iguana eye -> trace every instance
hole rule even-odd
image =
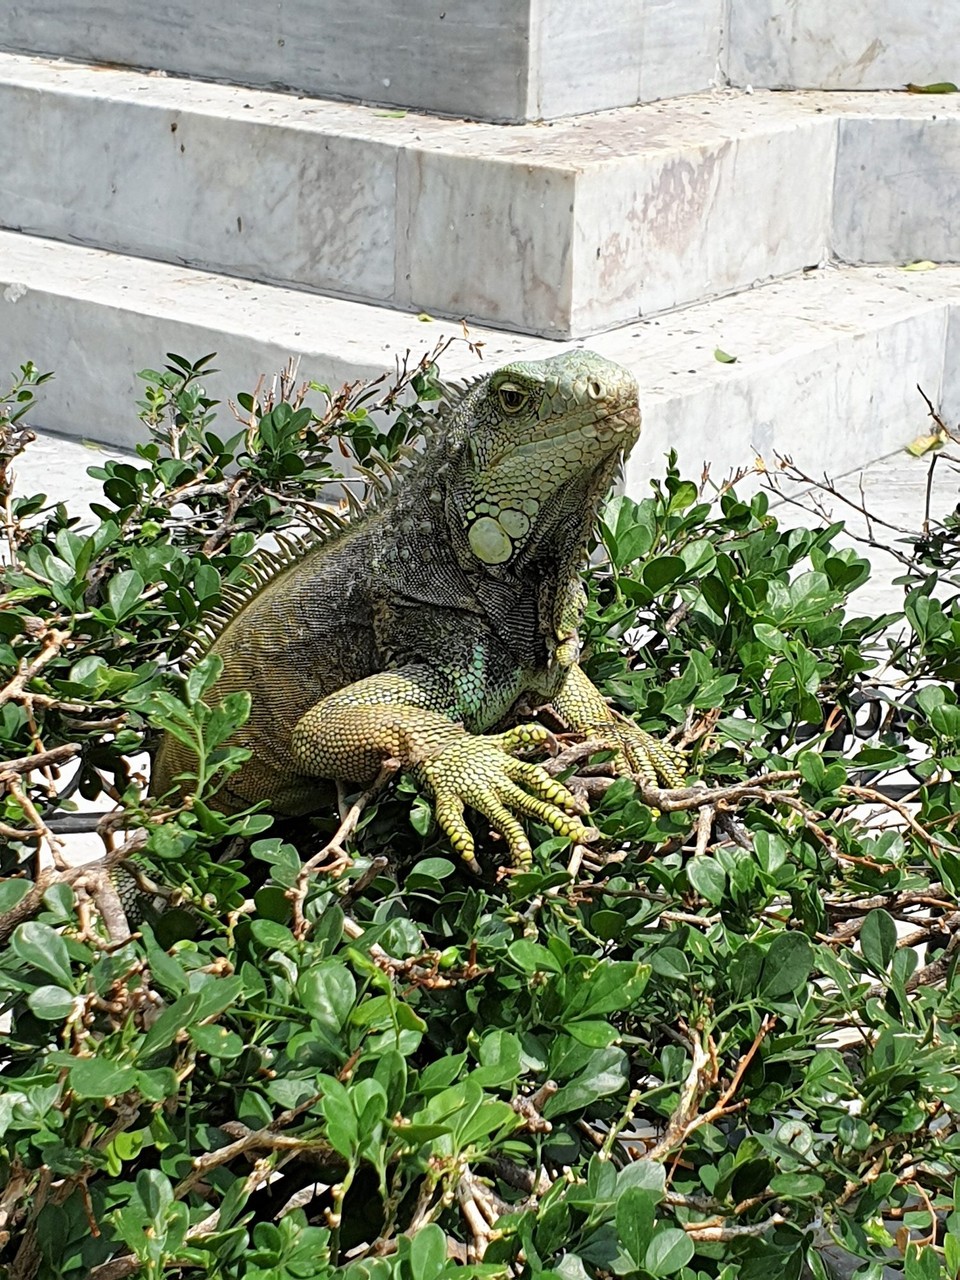
[[[529,393],[515,384],[506,381],[498,389],[498,397],[503,411],[508,414],[515,414],[522,410],[528,399]]]

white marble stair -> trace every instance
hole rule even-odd
[[[626,474],[629,491],[643,495],[647,476],[670,447],[677,448],[688,474],[697,473],[706,458],[717,474],[780,450],[808,467],[842,473],[900,447],[924,429],[926,410],[914,387],[918,382],[955,422],[960,412],[960,267],[918,272],[863,267],[821,269],[595,336],[587,345],[634,368],[641,383],[646,428]],[[133,406],[139,388],[133,371],[158,364],[166,350],[194,357],[216,350],[220,374],[209,387],[222,400],[252,386],[260,372],[272,373],[292,354],[300,357],[300,375],[330,383],[380,373],[410,350],[419,354],[445,333],[460,334],[458,324],[428,323],[381,308],[0,231],[0,348],[6,368],[28,358],[58,375],[45,389],[36,422],[47,430],[129,446],[143,436]],[[565,345],[492,329],[473,328],[470,336],[483,342],[486,368],[521,355],[547,355]],[[462,342],[449,350],[441,367],[451,379],[483,368]],[[717,347],[738,358],[733,365],[715,360]]]
[[[699,91],[722,83],[759,88],[888,89],[958,78],[954,57],[960,38],[960,6],[940,0],[671,0],[356,0],[287,0],[269,6],[255,0],[6,0],[0,25],[0,48],[167,71],[201,78],[405,106],[485,120],[512,121],[551,119]]]
[[[957,260],[960,252],[952,211],[960,199],[960,109],[953,99],[891,94],[706,94],[545,124],[510,127],[431,117],[128,71],[0,53],[0,225],[26,232],[327,294],[472,320],[550,337],[581,337],[799,270],[836,252],[847,261]]]

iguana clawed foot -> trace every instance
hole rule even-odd
[[[670,788],[686,786],[686,762],[681,752],[651,735],[630,721],[618,718],[614,721],[596,725],[596,732],[611,741],[616,750],[614,765],[617,773],[638,778],[644,782],[655,786],[660,785]]]
[[[543,742],[548,736],[547,730],[538,725],[521,725],[499,735],[458,737],[432,759],[417,766],[416,772],[433,796],[436,818],[456,851],[470,864],[474,864],[474,840],[464,820],[464,809],[467,805],[483,814],[506,841],[512,862],[521,866],[530,862],[531,846],[517,815],[534,817],[563,835],[578,841],[589,841],[597,837],[596,829],[583,825],[578,815],[585,813],[585,807],[571,792],[538,765],[518,759],[512,754],[523,747]]]

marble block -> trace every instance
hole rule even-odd
[[[161,92],[137,98],[135,82],[122,99],[54,86],[39,93],[35,85],[0,80],[0,174],[0,222],[7,226],[118,250],[257,278],[290,281],[314,289],[389,298],[394,286],[396,148],[370,140],[360,148],[351,137],[304,128],[292,129],[253,111],[220,112],[207,100],[208,86],[195,86],[193,97],[174,98],[168,82],[145,80],[145,88]],[[30,149],[18,140],[30,136]]]
[[[350,104],[296,100],[276,93],[0,54],[0,223],[29,232],[253,279],[429,312],[460,316],[555,337],[580,336],[652,311],[744,286],[818,261],[825,245],[834,134],[833,120],[773,95],[690,99],[512,128],[383,111]]]
[[[942,99],[940,111],[927,111],[924,118],[853,117],[840,120],[834,199],[833,249],[843,260],[867,262],[960,261],[960,225],[956,216],[960,203],[960,109],[952,95]]]
[[[288,0],[268,6],[257,0],[21,0],[6,4],[0,28],[0,48],[143,68],[252,86],[288,88],[309,94],[347,98],[451,114],[507,121],[526,119],[528,90],[529,0],[350,0]]]
[[[0,29],[0,48],[162,71],[206,79],[398,106],[473,119],[516,123],[596,111],[703,90],[718,79],[718,60],[732,83],[757,87],[884,88],[956,78],[949,59],[960,37],[960,8],[937,0],[849,0],[841,6],[826,0],[565,0],[352,0],[288,0],[269,6],[249,0],[7,0]]]
[[[821,261],[828,243],[836,121],[771,96],[764,98],[692,99],[507,131],[480,128],[445,145],[435,138],[408,150],[402,188],[409,192],[402,249],[412,306],[477,315],[498,325],[556,337],[581,337],[646,314],[737,289]]]
[[[958,79],[956,51],[960,41],[960,6],[946,0],[845,0],[841,5],[832,0],[730,0],[724,68],[733,84],[772,88],[872,89],[901,88],[908,83],[925,84]]]
[[[591,0],[586,6],[582,0],[532,0],[531,14],[527,119],[551,119],[634,104],[638,101],[638,83],[646,18],[643,0]]]
[[[960,303],[951,307],[946,333],[944,370],[938,407],[948,427],[956,431],[960,428]],[[955,493],[956,487],[954,477],[952,484]]]
[[[11,0],[0,24],[0,48],[173,73],[206,79],[384,104],[488,121],[517,122],[591,112],[705,88],[716,75],[723,0],[529,0],[352,0],[289,0],[270,6],[251,0]]]
[[[960,194],[959,108],[953,99],[876,95],[721,92],[508,128],[139,73],[0,54],[0,224],[37,234],[249,279],[560,338],[581,337],[645,316],[739,290],[819,263],[831,246],[846,260],[952,259],[956,252],[949,213]]]
[[[811,473],[843,474],[896,450],[925,430],[926,406],[916,389],[918,382],[936,403],[947,367],[960,362],[960,327],[953,346],[944,343],[960,271],[948,267],[902,289],[896,270],[826,269],[797,279],[776,282],[736,298],[722,299],[593,339],[590,345],[634,368],[643,388],[644,431],[627,464],[627,491],[639,492],[645,475],[662,467],[665,449],[676,448],[684,473],[696,478],[706,462],[716,483],[760,457],[773,468],[778,454],[788,456]],[[713,353],[718,346],[737,357],[735,364],[719,364]]]
[[[750,123],[750,104],[743,104],[735,124],[721,111],[715,118],[676,113],[660,117],[666,124],[662,134],[650,123],[636,140],[645,162],[609,160],[585,170],[578,181],[574,244],[574,278],[571,329],[582,334],[751,285],[820,262],[829,240],[835,125],[830,119],[814,116],[788,120],[771,115]]]
[[[570,329],[573,264],[570,245],[576,178],[569,170],[487,156],[479,163],[476,157],[412,148],[404,157],[398,222],[405,227],[398,265],[398,304],[413,309],[479,317],[496,325],[555,336],[566,336]]]
[[[638,99],[645,102],[699,92],[720,80],[719,69],[721,28],[726,5],[723,0],[643,0],[643,50],[640,65]]]

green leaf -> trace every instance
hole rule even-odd
[[[694,1245],[689,1235],[684,1231],[678,1228],[658,1226],[648,1247],[644,1261],[644,1269],[654,1277],[662,1277],[674,1274],[687,1264],[694,1255]]]
[[[665,946],[652,953],[650,959],[652,971],[659,976],[678,981],[685,981],[689,976],[689,965],[686,955],[677,948]]]
[[[199,992],[191,992],[181,997],[161,1012],[140,1042],[138,1058],[142,1062],[160,1050],[167,1048],[197,1015],[201,997]]]
[[[923,85],[912,83],[906,84],[906,92],[916,94],[930,94],[939,95],[955,93],[959,91],[956,83],[947,81],[942,81]]]
[[[63,1021],[74,1009],[75,997],[71,992],[57,986],[45,985],[34,989],[27,998],[27,1003],[30,1008],[39,1018],[50,1021]]]
[[[478,1056],[481,1065],[471,1073],[472,1078],[485,1087],[492,1088],[507,1086],[516,1081],[521,1071],[521,1046],[519,1038],[510,1031],[496,1029],[487,1033],[480,1042]]]
[[[896,923],[886,911],[878,908],[871,911],[864,919],[860,934],[860,942],[863,955],[879,971],[887,971],[896,951],[897,935]]]
[[[779,999],[790,993],[800,994],[804,989],[813,965],[813,953],[808,939],[804,934],[790,931],[777,934],[764,961],[759,994],[769,999]]]
[[[595,1020],[576,1020],[565,1023],[565,1028],[569,1035],[579,1043],[592,1048],[601,1048],[614,1043],[619,1039],[619,1032],[610,1022]]]
[[[696,892],[713,905],[719,905],[724,896],[726,881],[726,874],[721,866],[709,855],[698,855],[691,859],[686,868],[687,878]]]
[[[297,991],[302,1004],[311,1017],[331,1033],[336,1034],[346,1023],[357,997],[355,980],[345,965],[335,960],[327,960],[313,966],[301,975],[297,983]]]
[[[419,1280],[434,1280],[445,1271],[447,1258],[447,1244],[445,1235],[441,1228],[433,1222],[415,1232],[410,1242],[409,1256],[411,1276]]]
[[[617,1198],[615,1219],[618,1237],[625,1250],[638,1268],[642,1266],[653,1236],[654,1212],[660,1196],[656,1193],[637,1187],[629,1187]]]
[[[623,933],[626,923],[626,916],[620,911],[600,909],[592,913],[590,920],[590,928],[597,937],[604,941],[611,941],[619,938]]]
[[[563,972],[560,964],[551,952],[541,945],[525,939],[519,939],[510,945],[507,953],[512,961],[525,972],[532,973],[543,971],[554,973]]]
[[[739,1001],[755,995],[764,959],[763,951],[757,944],[749,941],[740,944],[729,960],[728,975],[732,991]]]
[[[139,606],[145,585],[143,578],[136,570],[128,569],[117,573],[107,584],[107,601],[114,618],[119,622],[130,616]]]
[[[734,355],[729,354],[718,347],[714,352],[714,357],[716,361],[725,364],[731,364],[736,363],[738,357]]]
[[[149,1070],[137,1070],[136,1075],[136,1088],[147,1101],[156,1102],[162,1102],[176,1098],[179,1087],[179,1081],[173,1069],[168,1067],[162,1067]]]
[[[28,880],[22,879],[8,879],[0,883],[0,915],[5,914],[18,905],[29,893],[33,887],[32,883]]]
[[[100,1099],[118,1096],[135,1087],[138,1073],[132,1066],[118,1063],[102,1058],[85,1058],[76,1060],[69,1070],[68,1077],[70,1087],[78,1097]]]
[[[816,1195],[823,1191],[826,1184],[823,1178],[818,1175],[810,1173],[791,1172],[776,1175],[769,1182],[770,1189],[778,1195],[801,1199]]]
[[[545,1105],[543,1112],[545,1118],[551,1119],[589,1106],[601,1098],[620,1091],[627,1083],[627,1056],[616,1046],[595,1050],[590,1056],[583,1070],[572,1080],[565,1084]]]
[[[601,1015],[629,1010],[635,1004],[646,988],[650,973],[650,965],[602,960],[587,972],[570,975],[567,986],[570,994],[564,1009],[564,1019],[583,1018],[595,1019]]]
[[[197,1049],[213,1058],[228,1060],[236,1058],[243,1052],[244,1044],[240,1037],[226,1028],[218,1025],[204,1025],[189,1028],[189,1036]]]
[[[686,574],[686,566],[682,558],[678,556],[664,555],[648,562],[644,567],[642,573],[643,584],[655,593],[660,591]]]
[[[222,673],[223,667],[223,661],[218,654],[208,653],[192,667],[188,674],[185,684],[185,690],[188,703],[192,706],[202,700],[204,696],[216,683]]]
[[[28,921],[18,926],[11,937],[10,946],[15,955],[25,963],[56,979],[60,986],[70,989],[73,985],[73,976],[66,944],[60,934],[49,926],[39,921]]]

